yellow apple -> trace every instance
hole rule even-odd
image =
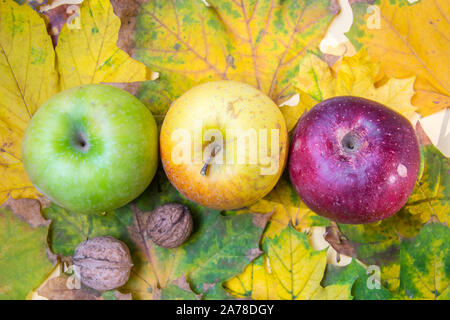
[[[215,209],[228,210],[240,208],[250,205],[262,198],[274,187],[283,171],[286,162],[288,147],[288,138],[285,120],[277,105],[262,92],[247,84],[234,81],[215,81],[199,85],[186,92],[171,105],[162,125],[160,139],[161,157],[164,169],[171,183],[186,197],[204,206]]]

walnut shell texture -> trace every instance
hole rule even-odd
[[[176,203],[169,203],[158,207],[149,215],[147,222],[147,235],[151,238],[153,242],[162,247],[167,248],[173,248],[178,246],[185,242],[191,233],[193,226],[193,221],[189,210],[186,206]]]
[[[73,264],[79,268],[80,277],[81,282],[87,286],[100,291],[110,290],[124,285],[129,279],[131,268],[133,265],[128,247],[121,241],[109,236],[100,236],[82,242],[76,249],[73,258]]]

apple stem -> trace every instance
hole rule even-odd
[[[205,162],[200,172],[200,173],[202,176],[206,176],[207,171],[208,167],[213,159],[214,159],[215,155],[219,152],[221,148],[220,145],[216,145],[212,150],[211,153]]]

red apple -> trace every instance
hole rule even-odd
[[[296,191],[308,207],[318,214],[340,223],[360,224],[378,221],[391,216],[400,210],[407,201],[416,183],[420,164],[420,153],[418,141],[413,128],[409,121],[401,115],[377,102],[357,97],[343,96],[329,99],[318,104],[302,117],[297,124],[292,141],[288,166],[291,181]]]

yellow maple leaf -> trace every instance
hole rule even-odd
[[[349,284],[344,285],[340,284],[334,284],[336,285],[331,285],[324,288],[320,289],[316,292],[312,298],[314,300],[348,300],[352,298],[351,293],[350,295],[351,289],[351,285]]]
[[[361,50],[356,54],[351,57],[345,57],[335,65],[333,69],[336,73],[336,78],[331,84],[334,89],[333,96],[346,95],[350,95],[364,97],[373,96],[375,88],[374,83],[379,70],[379,64],[372,61],[365,50]],[[317,64],[321,62],[316,60]]]
[[[448,36],[450,29],[448,18],[450,14],[450,7],[447,0],[422,1],[409,5],[404,1],[393,1],[383,0],[377,2],[378,9],[375,14],[379,12],[379,16],[369,15],[379,20],[379,26],[374,27],[369,22],[369,17],[366,13],[365,6],[355,14],[354,31],[348,35],[353,44],[366,48],[372,58],[381,63],[382,72],[389,77],[404,78],[418,75],[414,86],[415,92],[412,103],[419,108],[418,112],[425,116],[450,106],[450,75],[448,71],[450,67],[450,40]]]
[[[250,0],[234,1],[208,0],[206,5],[201,1],[176,1],[155,0],[146,2],[137,8],[136,25],[133,29],[135,46],[134,57],[160,73],[160,78],[155,82],[143,84],[140,94],[143,101],[151,101],[149,108],[155,113],[162,115],[166,113],[170,103],[196,84],[207,81],[227,79],[245,82],[254,86],[270,96],[276,103],[280,103],[294,92],[290,80],[296,75],[299,61],[310,51],[318,52],[318,46],[334,13],[329,11],[329,0],[312,1],[296,0]]]
[[[291,132],[295,127],[299,118],[308,110],[316,104],[317,102],[307,94],[298,90],[297,96],[294,95],[290,100],[297,98],[298,102],[291,104],[284,104],[284,103],[280,105],[280,110],[285,118],[288,132]]]
[[[271,239],[267,237],[263,243],[264,254],[248,266],[242,274],[226,282],[225,286],[228,291],[236,297],[258,299],[283,299],[294,300],[317,299],[351,299],[351,289],[354,279],[330,285],[324,288],[320,284],[324,275],[326,264],[326,251],[313,251],[308,242],[306,234],[296,231],[290,224],[277,236]]]
[[[291,130],[295,127],[291,125],[297,122],[298,118],[292,119],[292,115],[297,115],[302,112],[288,110],[291,108],[303,111],[310,109],[316,104],[326,99],[336,96],[351,95],[365,98],[379,102],[395,110],[410,119],[414,119],[416,107],[411,104],[411,99],[414,93],[413,85],[415,78],[397,79],[389,79],[380,86],[375,86],[379,77],[379,64],[372,61],[365,50],[361,50],[355,55],[351,57],[345,57],[331,69],[328,66],[325,62],[315,55],[311,54],[307,56],[301,61],[298,75],[293,80],[294,85],[297,89],[301,97],[300,102],[297,106],[292,107],[286,106],[281,109],[291,126],[287,128]]]
[[[287,205],[273,201],[263,199],[246,209],[239,212],[240,213],[245,213],[249,212],[263,214],[271,213],[270,224],[266,229],[263,236],[264,238],[269,237],[273,237],[279,234],[287,225],[292,224],[297,230],[305,230],[311,226],[313,222],[312,217],[318,217],[304,205],[296,207]]]
[[[308,230],[313,226],[326,226],[330,224],[328,220],[316,214],[311,210],[301,201],[288,180],[283,177],[278,182],[275,188],[264,198],[247,208],[237,211],[238,214],[243,214],[248,212],[262,214],[271,214],[270,222],[264,231],[263,238],[272,238],[279,235],[288,225],[292,225],[296,229],[303,232]]]
[[[37,192],[28,179],[22,165],[20,142],[24,131],[30,118],[40,105],[57,91],[58,78],[54,69],[55,57],[51,40],[47,33],[45,23],[29,5],[20,5],[11,0],[1,0],[0,5],[0,94],[1,98],[0,105],[0,203],[3,203],[9,195],[15,198],[24,197],[33,197]]]
[[[257,300],[276,300],[277,298],[276,284],[271,273],[267,272],[266,267],[267,259],[265,256],[261,256],[246,267],[243,273],[227,281],[224,285],[228,292],[229,292],[234,296],[240,298],[249,298]]]
[[[294,85],[301,88],[306,93],[317,103],[323,100],[334,96],[333,76],[332,75],[329,67],[325,62],[315,55],[310,54],[301,60],[298,74],[293,80]]]
[[[61,75],[61,85],[62,89],[68,88],[83,84],[106,82],[131,82],[148,80],[151,72],[141,63],[132,59],[128,54],[118,48],[116,44],[120,27],[120,19],[114,15],[112,6],[108,0],[87,0],[82,3],[80,13],[80,28],[69,27],[67,24],[63,27],[59,36],[56,51],[58,62],[58,70]]]

